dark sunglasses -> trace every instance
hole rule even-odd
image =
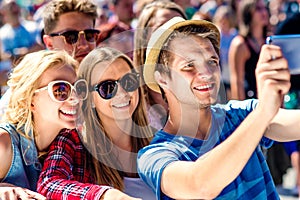
[[[70,83],[66,81],[62,80],[54,81],[51,82],[46,86],[36,90],[35,93],[45,90],[48,90],[48,93],[52,100],[54,100],[56,102],[62,102],[66,101],[71,97],[72,91],[73,90],[76,92],[77,96],[80,100],[84,100],[87,98],[87,94],[88,88],[86,80],[82,79],[80,79],[74,83],[74,86]]]
[[[118,89],[118,83],[120,83],[121,87],[127,92],[131,92],[136,90],[139,86],[139,74],[137,73],[126,73],[121,79],[117,80],[106,80],[101,82],[93,87],[93,90],[98,92],[99,95],[104,99],[109,99],[113,98],[116,94]]]
[[[87,41],[91,43],[96,41],[97,38],[100,31],[95,29],[85,29],[87,30],[80,31],[74,30],[70,30],[58,33],[52,33],[48,35],[52,37],[59,36],[63,36],[66,43],[71,44],[76,44],[78,40],[79,36],[79,35],[83,33],[86,40]]]

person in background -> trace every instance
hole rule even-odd
[[[257,91],[255,73],[255,68],[258,60],[261,47],[265,42],[269,17],[265,4],[263,0],[244,0],[239,3],[239,8],[238,12],[239,16],[239,33],[232,41],[229,50],[229,62],[230,76],[231,98],[240,100],[252,98],[257,98]]]
[[[145,83],[154,90],[159,91],[166,97],[169,107],[169,113],[167,122],[163,129],[155,133],[150,145],[140,150],[138,154],[138,171],[141,177],[156,193],[156,199],[279,199],[278,195],[263,153],[261,149],[261,145],[268,147],[272,145],[273,140],[280,141],[289,141],[299,139],[300,117],[300,110],[287,110],[281,108],[283,96],[287,93],[290,87],[290,75],[287,60],[283,57],[280,47],[272,45],[263,45],[256,69],[258,100],[252,99],[241,101],[229,101],[226,105],[217,103],[221,78],[219,62],[220,32],[214,24],[203,20],[185,20],[179,17],[174,17],[152,33],[147,49],[147,55],[144,70]]]
[[[213,21],[214,16],[216,11],[220,6],[227,5],[227,4],[228,3],[223,0],[205,0],[197,12],[202,14],[202,15],[207,17],[205,18],[209,21]]]
[[[43,20],[44,22],[44,31],[43,40],[47,48],[47,49],[64,50],[68,52],[71,55],[79,62],[92,50],[96,47],[96,40],[99,34],[99,30],[95,29],[95,23],[97,16],[97,6],[88,0],[80,1],[82,0],[54,0],[49,2],[44,10]]]
[[[0,100],[2,96],[6,91],[7,89],[7,84],[9,72],[10,72],[12,67],[10,57],[10,55],[1,51],[2,47],[1,41],[0,43]]]
[[[228,5],[222,5],[217,8],[217,9],[213,17],[213,22],[219,29],[221,34],[220,47],[220,64],[222,75],[222,79],[226,92],[227,99],[231,99],[230,94],[230,76],[228,60],[228,55],[229,49],[231,42],[233,39],[238,33],[235,27],[234,18],[234,14]]]
[[[37,52],[27,54],[22,60],[14,69],[8,82],[11,89],[11,96],[5,116],[4,122],[0,124],[0,161],[2,164],[0,166],[0,198],[4,200],[15,199],[45,199],[44,197],[32,191],[36,191],[37,182],[43,161],[43,157],[47,152],[50,144],[62,129],[66,128],[73,129],[76,127],[77,112],[79,108],[80,100],[86,99],[87,91],[87,85],[85,80],[77,80],[77,76],[76,71],[79,63],[75,60],[64,51],[58,51],[42,50]]]
[[[134,5],[134,12],[137,19],[138,19],[142,11],[146,5],[155,1],[156,0],[136,0],[135,4]]]
[[[188,19],[191,19],[193,15],[194,15],[197,10],[198,9],[194,8],[194,5],[193,5],[191,0],[172,0],[172,2],[176,3],[178,5],[184,10],[185,14]]]
[[[37,23],[33,21],[29,21],[21,18],[21,7],[17,4],[15,0],[3,0],[0,5],[0,12],[3,17],[4,25],[0,29],[1,54],[5,53],[9,55],[12,63],[17,62],[19,58],[20,58],[28,53],[44,49],[44,47],[39,44],[40,34],[40,30]]]
[[[118,26],[124,28],[122,29],[128,30],[132,29],[131,22],[132,24],[132,21],[135,17],[133,10],[134,1],[132,0],[113,0],[111,1],[112,5],[111,9],[114,14],[109,20],[112,22],[114,22],[118,23]]]
[[[124,53],[132,59],[133,57],[133,42],[134,30],[128,30],[123,27],[119,26],[119,24],[115,22],[110,22],[102,24],[100,26],[96,27],[101,32],[98,38],[97,39],[97,45],[98,47],[102,47],[104,46],[114,48]]]
[[[134,32],[133,28],[131,24],[135,16],[133,10],[134,0],[111,0],[112,7],[111,5],[111,10],[113,14],[109,19],[107,23],[102,24],[97,27],[102,33],[100,35],[97,42],[97,46],[105,46],[117,49],[127,55],[132,59],[133,57],[133,44]]]
[[[133,59],[135,66],[143,72],[143,67],[145,62],[146,56],[146,50],[148,41],[153,31],[162,25],[167,21],[172,18],[176,16],[187,18],[183,10],[180,6],[173,2],[166,0],[159,0],[148,4],[144,8],[140,14],[139,18],[135,32],[134,41],[134,59]],[[148,115],[150,121],[150,125],[156,130],[158,130],[162,128],[166,120],[167,110],[167,104],[162,98],[160,94],[152,90],[145,84],[143,87],[146,98],[147,103]]]
[[[98,47],[89,53],[81,63],[79,70],[79,77],[86,80],[90,91],[87,99],[83,102],[82,109],[82,118],[83,124],[80,132],[72,131],[61,132],[51,146],[48,156],[45,161],[38,185],[38,191],[50,199],[115,199],[137,199],[132,197],[142,198],[145,200],[151,200],[155,199],[155,195],[151,190],[138,176],[136,169],[136,158],[138,150],[147,145],[152,137],[152,133],[148,125],[142,88],[140,86],[140,77],[129,58],[118,50],[107,47]]]

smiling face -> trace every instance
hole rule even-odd
[[[138,90],[133,90],[135,91],[129,92],[125,91],[123,87],[118,83],[116,94],[112,98],[108,99],[104,99],[99,95],[97,91],[92,92],[95,106],[98,114],[102,121],[109,120],[121,120],[130,119],[138,104],[139,98]],[[94,68],[91,79],[91,85],[93,86],[107,80],[114,80],[112,81],[120,80],[126,74],[131,72],[130,66],[128,64],[123,58],[118,58],[112,62],[107,62],[109,61],[98,63]]]
[[[205,39],[194,35],[190,35],[185,37],[177,37],[172,40],[169,47],[171,52],[171,57],[169,65],[171,72],[171,78],[166,81],[168,88],[178,101],[185,104],[193,104],[200,105],[200,107],[206,107],[216,102],[220,85],[220,74],[219,57],[215,51],[209,39]]]
[[[80,36],[76,44],[73,45],[66,43],[63,36],[58,36],[52,37],[48,35],[44,35],[44,41],[48,49],[54,49],[65,50],[71,55],[79,62],[92,50],[96,47],[96,42],[88,42],[85,38],[83,34],[80,34]],[[65,31],[72,30],[82,31],[88,29],[93,29],[94,27],[92,18],[82,13],[76,12],[68,12],[59,16],[59,19],[55,28],[51,33],[60,33]]]
[[[52,128],[52,130],[55,126],[58,131],[63,128],[67,128],[72,129],[76,127],[75,121],[77,117],[77,111],[79,107],[79,101],[73,90],[71,98],[66,101],[62,102],[55,102],[50,96],[47,90],[42,90],[35,93],[33,99],[32,106],[32,110],[36,125],[38,126],[39,123],[47,122],[48,126]],[[69,65],[63,65],[59,64],[46,70],[40,78],[41,82],[38,88],[42,88],[48,85],[51,81],[62,80],[67,81],[73,85],[77,78],[74,68]]]

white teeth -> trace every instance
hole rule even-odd
[[[123,103],[114,105],[114,107],[115,107],[119,108],[124,107],[129,105],[129,102],[125,102],[127,103]]]
[[[212,87],[212,84],[206,84],[208,85],[204,85],[196,87],[195,88],[199,90],[208,89]]]
[[[73,115],[75,115],[77,113],[76,110],[61,110],[64,114]]]

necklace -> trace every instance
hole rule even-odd
[[[252,46],[256,52],[260,52],[261,47],[263,43],[258,41],[255,37],[250,37],[250,42],[252,43],[251,47]]]

